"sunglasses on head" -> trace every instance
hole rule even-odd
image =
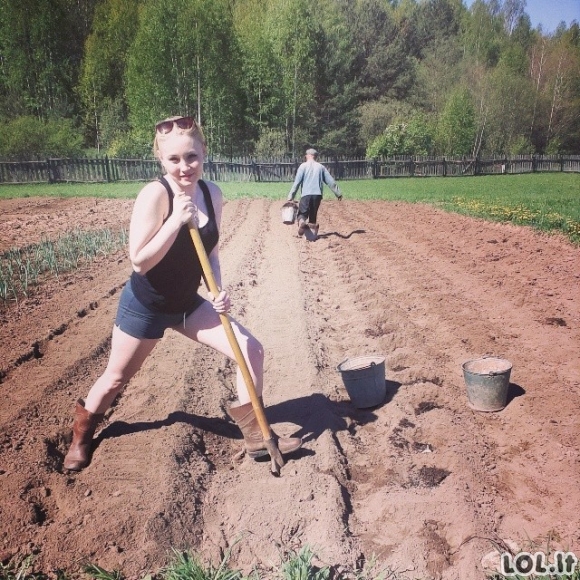
[[[181,117],[171,120],[162,121],[156,124],[155,128],[158,133],[165,134],[170,133],[173,129],[175,124],[179,128],[184,130],[188,130],[192,128],[195,122],[193,118],[189,116]]]

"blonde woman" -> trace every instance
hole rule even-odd
[[[138,370],[167,329],[172,329],[233,359],[234,355],[218,315],[229,311],[231,299],[225,290],[215,297],[210,292],[205,300],[198,292],[203,272],[189,233],[188,224],[194,219],[209,258],[218,286],[222,288],[218,244],[223,202],[221,189],[215,184],[201,180],[206,147],[202,130],[192,117],[172,117],[157,123],[155,129],[154,152],[165,172],[164,177],[148,184],[141,190],[135,202],[130,224],[129,251],[133,271],[121,294],[112,335],[111,351],[107,367],[89,391],[85,401],[77,400],[74,416],[72,443],[64,461],[65,470],[80,471],[90,463],[92,441],[96,428],[117,395]],[[236,383],[238,399],[230,405],[227,412],[241,429],[247,454],[254,458],[268,454],[241,372],[238,368]],[[240,324],[232,321],[233,328],[250,370],[258,396],[262,393],[264,352],[261,343]],[[280,438],[277,442],[281,454],[297,451],[303,442],[298,438]]]

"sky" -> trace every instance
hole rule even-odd
[[[580,0],[526,0],[526,4],[525,11],[530,17],[532,28],[536,28],[540,23],[545,34],[553,33],[561,21],[564,21],[568,27],[575,19],[580,25]],[[473,0],[464,0],[464,4],[468,6],[472,4]]]

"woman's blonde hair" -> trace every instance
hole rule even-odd
[[[179,134],[188,135],[197,140],[202,144],[205,150],[206,145],[205,138],[201,126],[191,117],[186,117],[178,115],[166,118],[156,123],[155,128],[155,137],[153,145],[153,152],[155,157],[159,157],[159,143],[174,131]],[[186,125],[192,124],[188,128],[177,123],[182,120],[186,121]],[[171,127],[166,131],[161,131],[160,128],[167,128],[167,126]]]

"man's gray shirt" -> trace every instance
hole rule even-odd
[[[292,187],[288,196],[288,201],[293,200],[299,187],[302,186],[301,193],[301,197],[308,195],[318,195],[322,196],[323,192],[323,184],[326,184],[334,193],[336,197],[340,197],[340,191],[338,186],[326,168],[320,163],[314,160],[309,160],[302,163],[299,167]]]

